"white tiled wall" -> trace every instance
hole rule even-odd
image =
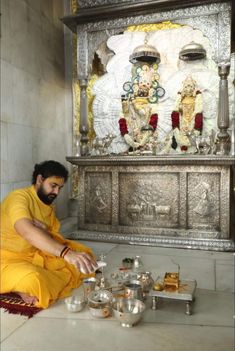
[[[64,13],[64,0],[1,0],[1,7],[2,32],[1,41],[1,200],[5,197],[8,192],[16,188],[29,185],[34,164],[47,159],[54,159],[64,164],[69,168],[69,164],[65,160],[66,155],[71,155],[72,106],[71,84],[67,78],[65,63],[70,61],[65,61],[64,52],[64,26],[60,20]],[[67,184],[58,200],[57,207],[58,217],[63,218],[67,216],[67,206],[69,194],[69,188]],[[69,47],[70,33],[66,32],[67,47]]]

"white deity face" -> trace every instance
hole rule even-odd
[[[189,96],[193,95],[194,89],[195,91],[195,86],[192,84],[188,83],[188,84],[184,86],[184,89],[185,95]]]
[[[196,88],[196,84],[194,80],[190,77],[188,77],[188,79],[187,77],[183,83],[183,91],[182,91],[185,96],[193,96]]]

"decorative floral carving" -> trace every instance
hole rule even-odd
[[[144,15],[119,18],[110,20],[92,22],[82,25],[78,25],[78,30],[82,31],[95,32],[99,35],[98,32],[102,30],[104,31],[116,28],[124,28],[130,26],[144,24],[150,24],[154,22],[166,22],[170,20],[183,24],[187,24],[202,31],[209,39],[214,46],[215,58],[219,63],[220,60],[229,59],[230,55],[231,10],[231,5],[228,3],[216,3],[175,10],[166,11]]]

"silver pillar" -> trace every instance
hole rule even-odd
[[[230,68],[230,64],[223,62],[218,65],[218,73],[220,77],[219,93],[219,97],[218,118],[217,123],[219,130],[219,132],[217,136],[216,147],[215,153],[219,155],[227,155],[230,153],[231,145],[231,141],[230,136],[228,132],[229,124],[229,114],[228,91],[228,83],[227,78],[229,74]]]
[[[86,156],[88,153],[88,139],[89,141],[88,134],[88,129],[89,131],[88,124],[88,108],[87,93],[86,88],[87,90],[87,83],[88,83],[87,79],[79,79],[80,85],[80,128],[81,140],[80,138],[81,146],[81,156]]]

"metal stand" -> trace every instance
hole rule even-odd
[[[192,305],[191,301],[187,301],[186,304],[186,309],[185,314],[187,315],[191,315],[192,313]]]
[[[157,310],[157,303],[159,298],[164,298],[168,299],[181,300],[185,301],[186,305],[184,306],[186,307],[185,312],[186,315],[191,315],[192,313],[192,303],[193,303],[195,299],[194,295],[196,288],[196,281],[194,280],[186,280],[180,282],[180,287],[174,291],[169,291],[165,290],[159,291],[152,290],[150,291],[150,295],[152,298],[152,310]]]
[[[192,315],[192,302],[190,301],[186,301],[186,305],[185,314],[188,315]],[[152,310],[157,310],[157,308],[158,298],[154,296],[152,298]]]
[[[154,296],[152,298],[152,310],[157,310],[157,304],[158,298]]]

